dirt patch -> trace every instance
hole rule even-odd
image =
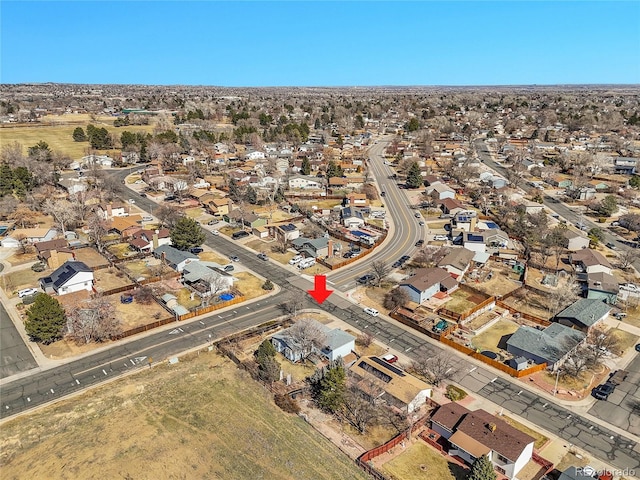
[[[459,289],[453,292],[450,297],[451,299],[444,304],[443,303],[443,307],[454,312],[463,313],[467,311],[476,306],[476,304],[481,302],[485,299],[478,295],[473,294],[464,290]],[[479,299],[479,302],[475,302],[474,299]]]
[[[229,263],[228,259],[217,254],[213,252],[203,252],[198,255],[201,261],[208,261],[220,264],[221,265],[225,265]]]
[[[94,288],[101,293],[114,289],[134,284],[121,270],[114,268],[101,269],[94,271]]]
[[[49,269],[42,272],[35,272],[29,268],[19,269],[1,276],[1,284],[7,295],[11,297],[18,293],[16,291],[26,288],[32,287],[37,288],[39,285],[39,279],[48,275],[53,271]]]
[[[549,438],[534,430],[524,425],[510,417],[502,415],[499,418],[515,428],[520,431],[534,438],[535,439],[534,448],[539,451],[549,440]]]
[[[381,463],[380,467],[382,471],[394,478],[405,480],[421,480],[426,478],[442,480],[465,480],[469,471],[454,463],[448,462],[446,458],[436,451],[422,440],[415,438],[411,441],[407,441],[404,445],[397,445],[394,449],[399,451],[398,455],[386,462],[382,463],[389,454],[383,454],[373,460],[375,464]]]
[[[269,292],[262,290],[263,280],[247,272],[239,272],[234,275],[238,280],[233,286],[242,293],[246,300],[249,300],[263,295]]]
[[[103,256],[94,248],[87,247],[74,250],[75,259],[86,264],[89,268],[94,268],[110,264],[109,263],[108,260]]]
[[[23,253],[15,253],[6,260],[13,266],[22,265],[29,263],[34,262],[38,260],[37,254],[34,250],[33,252]]]
[[[0,435],[2,477],[7,480],[23,478],[26,470],[32,478],[62,479],[67,478],[231,478],[239,480],[261,478],[296,479],[366,479],[365,475],[354,463],[297,416],[285,414],[274,405],[268,392],[228,361],[215,354],[206,353],[190,358],[182,357],[177,365],[164,364],[152,369],[143,369],[137,374],[5,424]],[[215,455],[210,449],[215,444]]]
[[[476,279],[469,279],[472,284],[473,288],[485,293],[496,297],[505,295],[522,286],[518,280],[519,274],[515,273],[511,268],[499,262],[491,262],[478,271]]]
[[[552,317],[554,313],[549,310],[551,303],[547,295],[528,289],[523,288],[516,293],[503,301],[504,303],[521,312],[529,314],[544,319],[548,319]]]

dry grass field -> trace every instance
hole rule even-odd
[[[39,272],[35,272],[29,268],[25,268],[2,275],[1,278],[0,284],[7,294],[10,297],[17,293],[19,290],[32,287],[37,288],[39,285],[39,279],[47,276],[53,271],[49,269]]]
[[[230,362],[213,352],[180,359],[180,363],[173,365],[164,364],[88,392],[4,424],[0,436],[0,466],[3,480],[28,478],[67,479],[127,478],[132,479],[246,479],[267,478],[306,480],[365,480],[366,476],[355,464],[299,417],[285,414],[274,405],[270,394]]]
[[[534,448],[538,450],[540,449],[548,442],[549,438],[534,430],[524,425],[519,422],[508,416],[503,415],[499,418],[504,421],[518,430],[534,438],[535,439]]]
[[[229,263],[229,259],[225,257],[219,255],[213,252],[205,252],[207,251],[203,252],[198,255],[201,261],[208,261],[220,264],[221,265],[225,265]]]
[[[483,298],[479,299],[477,295],[471,293],[464,290],[455,290],[451,295],[451,299],[444,304],[443,307],[454,312],[459,313],[463,313],[472,308],[485,299]]]
[[[100,294],[110,290],[134,284],[122,271],[115,268],[113,269],[107,268],[94,271],[94,287]]]
[[[504,303],[521,312],[536,316],[540,318],[547,319],[551,318],[553,314],[549,309],[550,304],[548,296],[533,291],[531,290],[523,289],[506,299]]]
[[[104,127],[119,138],[122,132],[126,130],[132,132],[152,132],[154,125],[141,126],[113,127],[114,117],[108,116],[100,116],[93,122],[88,115],[82,114],[78,115],[70,114],[69,115],[49,116],[44,117],[40,123],[27,125],[3,125],[0,129],[0,144],[6,144],[17,142],[23,146],[23,154],[27,154],[28,148],[36,144],[41,140],[46,142],[52,150],[65,154],[74,159],[79,159],[87,153],[90,146],[88,142],[75,142],[72,137],[73,130],[79,126],[86,130],[86,126],[91,123],[100,128]],[[107,155],[114,151],[107,151]]]
[[[397,456],[380,467],[383,472],[389,474],[393,479],[410,480],[421,480],[427,478],[441,480],[466,480],[468,471],[456,464],[450,463],[442,456],[429,446],[423,440],[417,440],[407,448],[407,449]]]
[[[264,281],[247,272],[238,272],[233,275],[239,280],[234,285],[244,296],[246,300],[252,299],[268,293],[267,291],[261,288],[264,282]]]
[[[514,333],[518,329],[518,325],[507,320],[499,320],[497,323],[479,335],[475,336],[472,341],[473,347],[482,351],[487,350],[498,353],[501,349],[506,349],[506,344],[505,337]]]
[[[108,260],[103,256],[94,248],[81,248],[74,250],[76,260],[84,262],[88,267],[92,268],[109,264]]]

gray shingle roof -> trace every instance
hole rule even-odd
[[[544,359],[549,363],[552,364],[563,358],[573,347],[577,343],[581,341],[585,338],[585,334],[581,332],[557,323],[553,323],[541,331],[529,326],[522,326],[511,336],[507,342],[507,346],[512,346],[518,349]]]
[[[159,258],[161,257],[164,252],[165,258],[168,262],[172,264],[177,265],[187,259],[198,259],[198,256],[191,253],[187,251],[183,251],[179,250],[174,247],[167,245],[163,245],[154,250],[154,255]]]
[[[570,319],[574,319],[586,326],[590,327],[611,311],[611,307],[598,299],[580,299],[565,309],[556,316],[557,319],[565,318]]]

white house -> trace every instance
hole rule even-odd
[[[47,293],[54,293],[61,295],[76,292],[82,290],[93,291],[94,277],[93,272],[85,263],[78,261],[67,261],[48,276],[40,279],[42,289]]]
[[[271,337],[271,341],[277,352],[281,353],[289,360],[295,363],[305,358],[312,353],[320,354],[332,361],[340,357],[344,359],[355,349],[355,337],[337,328],[331,329],[325,325],[311,319],[304,319],[300,321],[308,325],[309,329],[317,332],[322,338],[317,340],[314,345],[308,344],[299,337],[295,332],[300,327],[296,326],[290,327],[275,334]]]
[[[484,410],[471,411],[455,402],[440,406],[431,418],[431,429],[449,441],[450,446],[448,454],[458,456],[470,465],[478,458],[483,455],[487,455],[495,470],[510,479],[514,479],[532,457],[535,439],[510,425],[504,421]]]
[[[299,175],[294,175],[289,178],[289,189],[321,189],[322,185],[318,178],[309,176]]]
[[[341,217],[343,225],[349,229],[353,229],[361,227],[365,224],[364,218],[360,210],[350,207],[346,207],[341,209]]]
[[[438,263],[438,266],[445,269],[452,276],[459,281],[467,271],[476,253],[476,252],[463,248],[455,248]]]
[[[590,239],[584,235],[580,233],[573,231],[569,229],[565,229],[563,232],[564,237],[567,239],[567,249],[570,251],[575,252],[589,247]]]
[[[455,191],[448,186],[449,185],[443,184],[438,182],[431,185],[426,189],[426,194],[435,196],[439,200],[443,200],[447,198],[454,199],[455,197]]]

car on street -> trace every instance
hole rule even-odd
[[[400,259],[403,263],[404,262],[408,261],[411,257],[408,255],[404,255],[400,257]]]
[[[246,231],[242,230],[235,232],[232,235],[232,239],[236,240],[250,236],[250,233]]]
[[[140,198],[141,197],[145,197],[146,199],[147,195],[146,193],[139,193]]]
[[[375,309],[368,307],[366,307],[362,310],[366,313],[372,316],[378,316],[379,314],[379,312]]]
[[[614,384],[607,382],[594,388],[592,392],[593,396],[597,399],[602,400],[607,400],[610,394],[614,392],[616,387]]]
[[[611,242],[607,242],[606,245],[609,249],[615,250],[616,248],[615,244],[614,244]]]
[[[385,197],[386,194],[383,190],[380,194],[381,197]]]
[[[240,260],[240,258],[238,256],[234,255],[230,255],[229,258],[231,260],[234,262],[239,262]]]
[[[234,271],[235,267],[231,264],[229,264],[223,267],[223,271],[227,272],[231,272]]]
[[[371,274],[367,274],[363,276],[358,278],[356,281],[358,284],[362,284],[364,285],[368,284],[374,280],[375,276]]]
[[[219,235],[219,231],[217,230],[212,230],[211,232],[214,236],[218,236]]]
[[[414,214],[415,218],[421,218],[421,214],[418,212],[417,212]]]
[[[421,220],[420,222],[419,220],[419,225],[421,226],[425,226],[425,222]]]
[[[416,247],[420,247],[423,246],[424,242],[424,240],[420,239],[422,240],[418,240],[415,244]]]
[[[402,262],[398,261],[397,261],[392,264],[392,268],[400,268],[403,264]]]
[[[35,288],[27,288],[19,291],[18,294],[19,298],[24,298],[24,297],[33,295],[39,292],[39,290]]]
[[[264,261],[266,261],[268,260],[268,256],[264,253],[260,253],[256,256],[260,259]]]
[[[636,344],[635,346],[635,350],[638,352],[640,352],[640,344]]]
[[[303,258],[301,255],[297,255],[290,259],[288,263],[291,265],[294,265],[298,263],[303,260],[304,256]]]
[[[151,216],[143,216],[142,219],[144,222],[151,222],[153,221],[153,217]]]
[[[218,221],[220,220],[217,220],[213,219],[215,220],[211,220],[206,224],[210,225],[214,225],[220,222]]]

